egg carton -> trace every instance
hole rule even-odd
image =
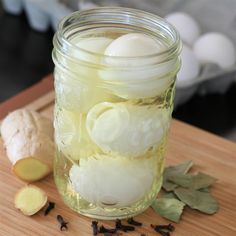
[[[94,0],[93,3],[100,5],[117,5],[144,10],[158,15],[162,17],[174,12],[185,12],[194,18],[198,23],[200,27],[202,35],[208,32],[220,32],[232,40],[235,46],[236,44],[236,33],[235,29],[236,25],[236,0],[200,0],[196,1],[192,0],[148,0],[144,1],[130,0]],[[177,83],[176,87],[175,108],[189,100],[195,94],[203,95],[214,93],[224,94],[228,89],[232,83],[236,82],[236,65],[226,69],[221,68],[215,64],[208,63],[201,66],[200,72],[194,80],[188,81],[184,81],[184,83]]]
[[[144,1],[130,0],[2,0],[3,6],[5,10],[13,14],[20,14],[24,8],[29,22],[29,23],[33,29],[41,32],[45,32],[51,24],[56,31],[58,23],[64,16],[70,14],[73,10],[91,8],[95,6],[120,6],[136,8],[154,13],[163,17],[173,12],[180,11],[185,12],[190,15],[199,23],[202,34],[212,31],[220,32],[231,38],[236,46],[236,33],[235,29],[236,23],[236,0],[200,0],[196,1],[192,0],[148,0]],[[176,87],[175,107],[176,107],[188,101],[195,93],[202,95],[213,93],[225,93],[232,83],[236,81],[236,65],[231,68],[225,69],[220,68],[216,65],[212,64],[202,65],[200,73],[197,78],[191,81],[186,81],[180,84],[178,83]]]
[[[63,17],[78,9],[77,5],[78,1],[72,1],[46,0],[2,0],[2,4],[5,11],[11,14],[17,15],[21,14],[23,10],[25,11],[29,24],[33,29],[39,32],[46,32],[51,25],[54,30],[56,30],[59,22]]]
[[[203,96],[207,94],[215,93],[224,94],[229,88],[234,81],[235,83],[236,77],[236,66],[233,67],[226,70],[222,70],[220,67],[215,64],[208,63],[208,64],[203,65],[200,73],[199,77],[194,80],[188,81],[182,84],[178,84],[177,89],[176,87],[175,104],[175,108],[179,107],[178,106],[183,104],[189,100],[194,94],[198,94]]]

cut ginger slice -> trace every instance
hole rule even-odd
[[[21,212],[25,215],[31,216],[32,215],[36,213],[42,208],[44,207],[47,202],[47,196],[45,192],[43,190],[36,186],[32,185],[27,185],[22,188],[16,193],[14,202],[17,209],[21,210]]]
[[[29,182],[37,181],[37,180],[41,179],[50,173],[51,170],[50,169],[46,164],[41,161],[37,159],[32,157],[27,157],[29,158],[24,158],[17,161],[13,167],[13,171],[18,177],[24,181]]]

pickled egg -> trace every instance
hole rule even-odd
[[[75,45],[81,49],[94,53],[100,54],[104,54],[104,52],[107,47],[112,41],[112,39],[104,37],[92,37],[90,38],[81,38],[83,39],[77,38],[79,39],[75,38],[72,41]],[[100,59],[100,57],[96,56],[94,56],[83,51],[78,51],[76,50],[72,53],[80,59],[85,61],[99,63]]]
[[[124,104],[120,103],[115,104],[106,102],[98,104],[91,109],[88,113],[86,122],[86,126],[88,133],[93,141],[106,153],[116,153],[128,157],[138,157],[146,153],[147,150],[153,146],[158,144],[166,132],[169,124],[168,115],[169,114],[167,110],[159,110],[154,107],[154,108],[131,105],[128,106]]]
[[[149,36],[139,33],[130,33],[121,36],[110,43],[110,44],[106,49],[104,53],[106,55],[111,56],[128,57],[132,57],[145,56],[154,54],[159,53],[167,47]]]
[[[131,160],[121,157],[117,158],[110,155],[102,155],[96,154],[96,155],[80,159],[80,165],[73,165],[70,170],[69,174],[72,187],[81,197],[90,202],[101,206],[108,205],[112,205],[121,207],[129,205],[142,199],[145,195],[145,193],[149,192],[152,186],[154,180],[153,165],[152,159]]]
[[[109,82],[115,82],[115,86],[109,86],[113,93],[123,98],[143,98],[156,96],[163,92],[170,85],[172,78],[163,78],[169,71],[170,73],[171,68],[175,68],[176,60],[160,62],[160,58],[155,56],[149,57],[148,56],[160,53],[167,49],[167,45],[159,41],[155,40],[151,37],[140,33],[128,33],[130,34],[123,35],[111,42],[104,53],[106,55],[105,62],[109,67],[109,69],[100,70],[99,74],[102,79]]]
[[[104,37],[82,38],[83,39],[74,37],[71,41],[77,48],[73,47],[70,53],[72,56],[77,58],[77,61],[73,60],[66,60],[65,62],[69,68],[71,73],[61,73],[57,70],[54,72],[57,73],[57,77],[60,81],[60,83],[56,83],[55,87],[57,95],[57,99],[62,106],[67,109],[73,111],[75,110],[80,112],[85,113],[94,105],[105,100],[109,100],[114,101],[114,96],[108,93],[103,89],[97,86],[94,86],[96,80],[99,80],[98,75],[98,70],[91,66],[84,65],[84,62],[88,62],[96,64],[99,64],[101,58],[98,54],[102,55],[107,46],[109,45],[112,39]],[[64,58],[59,56],[58,60],[65,60]],[[82,81],[86,81],[86,83],[80,82]]]

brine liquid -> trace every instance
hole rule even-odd
[[[72,121],[75,122],[78,114],[77,126],[78,130],[74,130],[74,134],[67,133],[66,128],[67,124],[65,124],[65,130],[66,134],[62,133],[64,128],[62,123],[55,122],[55,128],[60,136],[66,140],[66,135],[71,135],[72,139],[68,138],[71,146],[65,146],[65,151],[62,147],[58,147],[54,165],[54,169],[55,181],[60,194],[67,205],[74,210],[82,214],[96,218],[108,219],[125,218],[135,215],[145,210],[152,202],[156,197],[161,187],[162,181],[162,176],[164,165],[164,159],[166,148],[166,139],[168,128],[164,134],[161,140],[156,147],[152,147],[143,156],[138,158],[139,161],[146,160],[151,163],[150,166],[151,167],[150,172],[154,173],[153,183],[150,189],[143,196],[140,200],[126,206],[119,207],[119,205],[103,202],[91,203],[82,197],[80,195],[72,186],[69,173],[73,165],[80,165],[80,158],[88,158],[93,155],[103,153],[99,149],[96,144],[90,141],[86,144],[80,134],[75,132],[84,131],[86,127],[82,127],[85,114],[79,114],[70,110],[72,116]],[[172,111],[164,106],[170,102],[164,100],[163,106],[158,105],[158,109],[168,110],[169,114]],[[65,112],[64,109],[58,103],[57,106],[55,115]],[[142,101],[139,101],[139,106],[143,106]],[[118,157],[111,155],[110,158],[114,159]],[[96,172],[96,166],[91,171]],[[134,161],[134,158],[130,158],[130,162]],[[124,181],[121,175],[120,182]],[[73,159],[73,155],[79,157]],[[117,171],[115,168],[111,173]],[[112,176],[106,176],[106,178],[110,178]],[[95,181],[95,179],[91,179],[91,181]],[[148,102],[145,99],[145,104]],[[156,107],[156,104],[152,105]],[[67,122],[65,117],[65,123]],[[124,164],[124,170],[126,167]]]
[[[139,98],[139,94],[148,92],[145,87],[145,83],[134,89],[129,86],[114,84],[107,87],[99,86],[99,80],[110,76],[94,68],[88,68],[68,62],[73,75],[56,67],[55,71],[56,91],[55,118],[54,124],[55,128],[55,139],[57,148],[54,166],[54,178],[60,194],[67,206],[82,214],[100,219],[113,219],[131,217],[143,211],[151,205],[161,187],[167,136],[172,109],[175,83],[171,74],[168,86],[155,96]],[[157,84],[150,84],[148,88],[152,93],[152,87]],[[132,75],[128,72],[127,76]],[[123,76],[127,75],[122,72]]]

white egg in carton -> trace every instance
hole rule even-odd
[[[177,76],[177,80],[175,104],[177,106],[185,102],[194,95],[194,93],[198,92],[202,94],[211,93],[224,93],[228,88],[235,78],[236,68],[236,50],[234,42],[227,36],[219,32],[208,32],[201,35],[200,27],[196,20],[185,12],[176,12],[170,14],[165,17],[168,22],[175,26],[178,31],[183,42],[183,49],[181,53],[182,66]]]

